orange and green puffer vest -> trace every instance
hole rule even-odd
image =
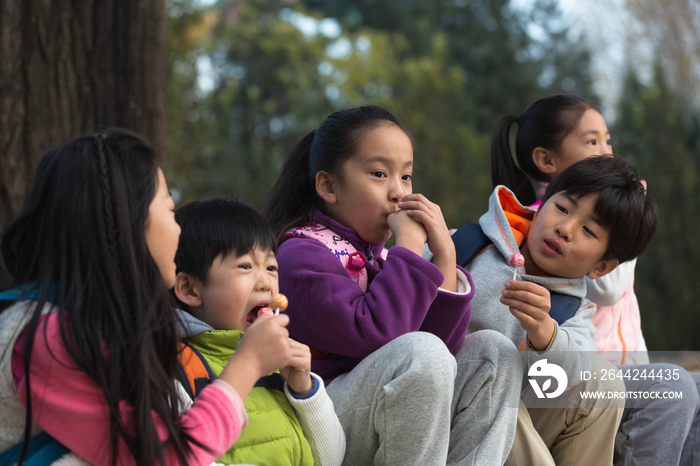
[[[251,390],[244,404],[249,418],[248,424],[235,444],[216,462],[227,464],[247,463],[261,466],[268,465],[313,465],[313,456],[308,442],[304,436],[295,412],[282,390],[271,388],[256,387]],[[218,377],[235,350],[244,332],[236,330],[215,330],[202,333],[187,339],[187,343],[197,350],[207,362],[214,376]]]

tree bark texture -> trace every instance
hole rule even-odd
[[[165,108],[166,64],[165,31],[165,0],[0,0],[0,227],[6,224],[22,207],[30,189],[38,161],[46,150],[82,134],[116,126],[132,129],[149,139],[162,156],[165,144]]]

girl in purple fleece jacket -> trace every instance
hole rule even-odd
[[[313,347],[319,358],[312,362],[312,370],[323,377],[347,437],[345,464],[502,464],[507,457],[514,435],[522,371],[515,345],[496,332],[479,332],[465,338],[474,292],[471,276],[456,265],[454,246],[439,207],[420,194],[412,194],[413,147],[407,131],[390,111],[376,105],[337,111],[301,141],[287,157],[268,199],[267,218],[281,241],[294,226],[319,224],[331,230],[334,243],[349,244],[363,256],[368,286],[362,289],[327,245],[315,239],[295,236],[282,242],[278,251],[280,290],[289,297],[290,336]],[[426,242],[435,256],[433,264],[420,257]],[[382,259],[384,243],[394,234],[397,243]]]

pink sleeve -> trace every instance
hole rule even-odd
[[[109,413],[101,390],[94,381],[78,369],[64,346],[58,329],[57,314],[49,314],[38,328],[31,357],[31,376],[32,418],[42,428],[66,447],[91,463],[97,465],[110,464],[109,431]],[[190,409],[184,412],[181,418],[181,425],[196,439],[213,450],[212,454],[192,444],[193,457],[189,460],[192,465],[209,464],[224,453],[239,437],[244,422],[238,409],[243,404],[232,389],[229,393],[217,384],[212,384],[202,391]],[[13,376],[20,402],[26,406],[25,387],[23,368],[23,337],[15,345],[12,360]],[[124,465],[136,464],[121,440],[119,464]],[[174,449],[166,448],[166,464],[178,464],[178,458]],[[133,408],[121,401],[120,408],[123,417],[129,417]],[[167,434],[157,418],[156,423],[163,439]],[[47,332],[44,339],[44,324]]]

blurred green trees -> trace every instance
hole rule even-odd
[[[611,130],[614,137],[614,150],[629,159],[648,182],[648,189],[659,205],[659,222],[654,239],[638,262],[635,289],[640,305],[643,331],[650,349],[673,350],[677,349],[700,350],[698,331],[700,327],[700,313],[696,307],[700,301],[700,288],[697,281],[700,277],[700,244],[698,240],[700,204],[700,115],[691,107],[687,97],[671,90],[666,83],[658,66],[651,84],[643,85],[632,73],[628,76],[621,101],[619,117]]]
[[[575,92],[591,97],[587,53],[568,40],[551,0],[539,0],[529,13],[512,9],[507,1],[430,0],[350,1],[342,2],[262,0],[219,1],[205,10],[196,10],[189,0],[170,0],[171,30],[169,41],[172,73],[169,88],[169,175],[184,201],[210,195],[240,196],[251,205],[260,207],[284,156],[300,138],[336,109],[368,103],[387,104],[396,111],[412,131],[416,142],[416,167],[415,188],[440,204],[451,226],[474,220],[484,211],[490,187],[488,152],[491,128],[502,114],[522,112],[533,99],[555,92]],[[526,29],[535,28],[542,37],[534,41]],[[207,80],[207,90],[198,87],[198,78]]]
[[[190,3],[180,2],[182,14],[170,20],[182,29],[170,37],[172,72],[169,107],[170,127],[169,164],[173,186],[183,194],[183,201],[215,195],[239,197],[258,208],[284,156],[302,134],[314,128],[332,108],[326,96],[325,79],[319,70],[319,59],[324,53],[325,40],[322,36],[306,37],[294,24],[279,17],[283,1],[261,1],[230,2],[204,12],[192,10]],[[203,75],[211,81],[204,90],[197,79]]]
[[[490,131],[501,115],[521,113],[535,99],[558,92],[575,93],[594,103],[589,54],[580,41],[571,38],[554,0],[534,0],[526,10],[514,8],[509,0],[291,0],[221,0],[206,8],[196,8],[193,0],[168,0],[169,21],[168,146],[168,180],[180,203],[218,195],[237,197],[260,209],[284,157],[299,139],[337,109],[369,103],[386,104],[396,111],[412,131],[415,141],[414,189],[440,205],[450,227],[477,220],[486,209],[491,188],[489,162]],[[661,72],[652,84],[642,84],[630,75],[612,133],[615,151],[635,163],[659,203],[662,218],[656,238],[639,261],[636,286],[646,335],[650,350],[699,349],[700,315],[692,307],[699,297],[692,281],[700,275],[700,245],[693,240],[697,227],[699,145],[698,118],[680,95],[664,86]]]
[[[370,30],[389,39],[371,50],[376,59],[356,69],[359,84],[373,88],[377,84],[392,90],[392,98],[387,103],[401,110],[402,117],[414,134],[416,143],[414,188],[440,205],[450,226],[477,220],[486,209],[491,188],[489,158],[491,131],[498,119],[507,113],[520,113],[536,99],[557,92],[574,92],[596,102],[591,90],[588,53],[569,39],[553,0],[537,0],[528,12],[513,9],[509,0],[478,1],[474,0],[394,0],[378,2],[373,0],[309,0],[304,2],[310,9],[337,18],[348,32]],[[375,68],[392,81],[376,83],[370,79]],[[359,92],[357,103],[372,102],[377,97]],[[536,40],[530,36],[529,29],[540,37]]]

